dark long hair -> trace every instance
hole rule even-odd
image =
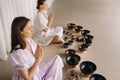
[[[47,0],[38,0],[37,3],[37,7],[35,8],[39,9],[39,6],[45,4],[43,3]]]
[[[23,30],[27,24],[27,23],[31,20],[25,17],[17,17],[13,20],[11,28],[11,51],[9,52],[12,52],[14,50],[21,49],[25,49],[26,46],[25,41],[21,34],[21,30],[22,32]],[[20,47],[18,48],[15,47],[18,45],[20,45]]]

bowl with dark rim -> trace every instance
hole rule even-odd
[[[73,30],[75,28],[76,24],[74,23],[68,23],[67,26],[69,30]]]
[[[78,49],[81,51],[86,51],[89,46],[88,44],[82,44],[78,46]]]
[[[66,61],[68,65],[73,66],[77,66],[75,65],[79,64],[79,62],[81,59],[81,57],[79,55],[75,54],[70,54],[66,56]]]
[[[79,35],[76,39],[77,42],[81,42],[85,41],[85,38],[84,38],[80,36]]]
[[[68,48],[70,44],[68,42],[64,42],[66,43],[63,43],[63,47],[66,48]]]
[[[79,25],[76,25],[75,27],[75,31],[78,32],[80,32],[81,31],[83,27]]]
[[[73,49],[68,49],[65,51],[65,55],[69,55],[74,54],[77,52]]]
[[[69,40],[68,42],[71,46],[73,44],[74,40]]]
[[[90,80],[107,80],[103,75],[99,74],[92,74],[89,79]]]
[[[82,43],[85,44],[87,46],[91,46],[92,42],[91,40],[86,40]]]
[[[84,61],[80,64],[79,68],[80,66],[80,71],[85,75],[89,75],[95,72],[97,68],[97,66],[95,65],[96,64],[90,61]]]
[[[91,30],[81,30],[81,34],[84,36],[89,35],[90,31]]]
[[[75,54],[77,52],[73,49],[67,49],[65,52],[66,57],[66,61],[68,65],[73,66],[77,65],[81,59],[81,57],[79,55]]]
[[[86,35],[85,38],[87,40],[93,40],[94,36],[90,35]]]

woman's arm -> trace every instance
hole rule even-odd
[[[22,76],[24,80],[30,80],[34,74],[35,71],[41,60],[42,54],[42,50],[40,46],[38,44],[37,47],[35,55],[36,60],[32,67],[28,70],[24,69],[26,70],[19,70],[20,75]]]
[[[54,15],[51,13],[48,18],[48,22],[47,26],[50,27],[53,22],[54,18]]]
[[[52,25],[54,18],[53,14],[50,14],[48,18],[48,21],[47,28],[46,28],[42,31],[47,32],[51,25]]]

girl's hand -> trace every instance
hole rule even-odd
[[[35,52],[35,55],[34,55],[37,61],[40,62],[42,58],[42,47],[41,49],[40,45],[37,44],[37,48]]]
[[[51,24],[52,23],[54,19],[54,16],[51,12],[50,15],[48,16],[48,20]]]

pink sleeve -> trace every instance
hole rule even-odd
[[[12,66],[17,70],[22,70],[30,68],[29,67],[29,66],[26,62],[23,56],[21,55],[24,54],[24,50],[23,52],[20,48],[19,50],[16,50],[12,52],[10,57],[11,59]]]

